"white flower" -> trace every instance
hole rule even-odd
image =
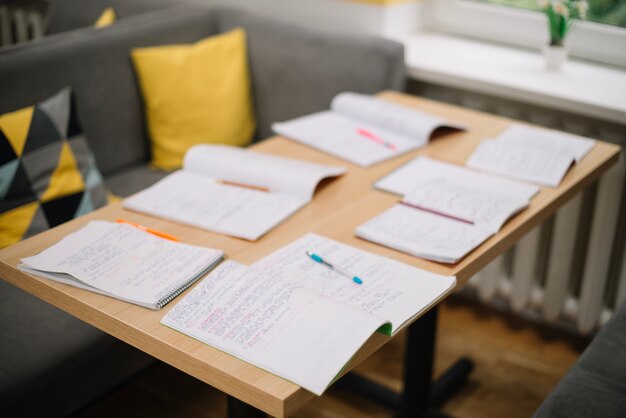
[[[579,15],[581,19],[586,19],[588,8],[589,10],[589,6],[587,2],[588,1],[578,1],[577,5],[576,6],[578,10]]]
[[[569,16],[569,10],[565,4],[560,0],[553,0],[552,3],[552,7],[555,13],[556,13],[564,17],[564,18],[568,18]]]

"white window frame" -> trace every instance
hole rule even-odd
[[[526,10],[484,3],[460,0],[427,0],[423,23],[428,29],[432,30],[535,49],[539,49],[548,42],[548,25],[544,14]],[[571,56],[626,67],[626,29],[587,21],[575,21],[565,42]]]

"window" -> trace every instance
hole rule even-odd
[[[426,24],[428,28],[449,33],[539,50],[548,41],[548,31],[545,14],[538,12],[537,0],[428,0],[427,5],[427,17]],[[626,67],[626,0],[589,0],[589,20],[575,22],[568,35],[566,44],[572,56],[620,66]]]
[[[620,0],[587,0],[589,7],[587,15],[587,20],[594,22],[622,27],[626,27],[626,1]],[[541,9],[537,0],[468,0],[479,2],[499,5],[524,9],[540,11]]]

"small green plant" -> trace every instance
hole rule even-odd
[[[547,16],[550,34],[550,46],[563,46],[565,38],[574,19],[586,19],[587,13],[589,6],[586,0],[538,0],[538,4],[545,12]]]

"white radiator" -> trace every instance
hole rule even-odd
[[[45,3],[35,0],[32,2],[16,2],[3,5],[0,5],[0,47],[14,44],[43,37],[45,26]]]
[[[479,300],[488,305],[540,322],[547,323],[583,334],[593,332],[609,319],[616,306],[626,299],[626,182],[626,165],[623,151],[620,162],[604,175],[597,184],[567,203],[549,220],[526,235],[516,246],[475,275],[459,293]],[[589,137],[618,144],[624,148],[626,144],[626,122],[618,124],[587,118],[566,113],[436,85],[414,82],[408,86],[412,93]]]
[[[481,301],[508,306],[513,312],[576,329],[583,334],[591,332],[608,320],[616,306],[626,298],[626,263],[622,262],[626,255],[622,237],[618,236],[618,225],[623,225],[625,213],[620,213],[623,197],[626,166],[623,159],[600,180],[595,193],[587,193],[577,196],[558,211],[554,218],[531,231],[507,254],[498,258],[470,280],[467,287],[474,290]]]

